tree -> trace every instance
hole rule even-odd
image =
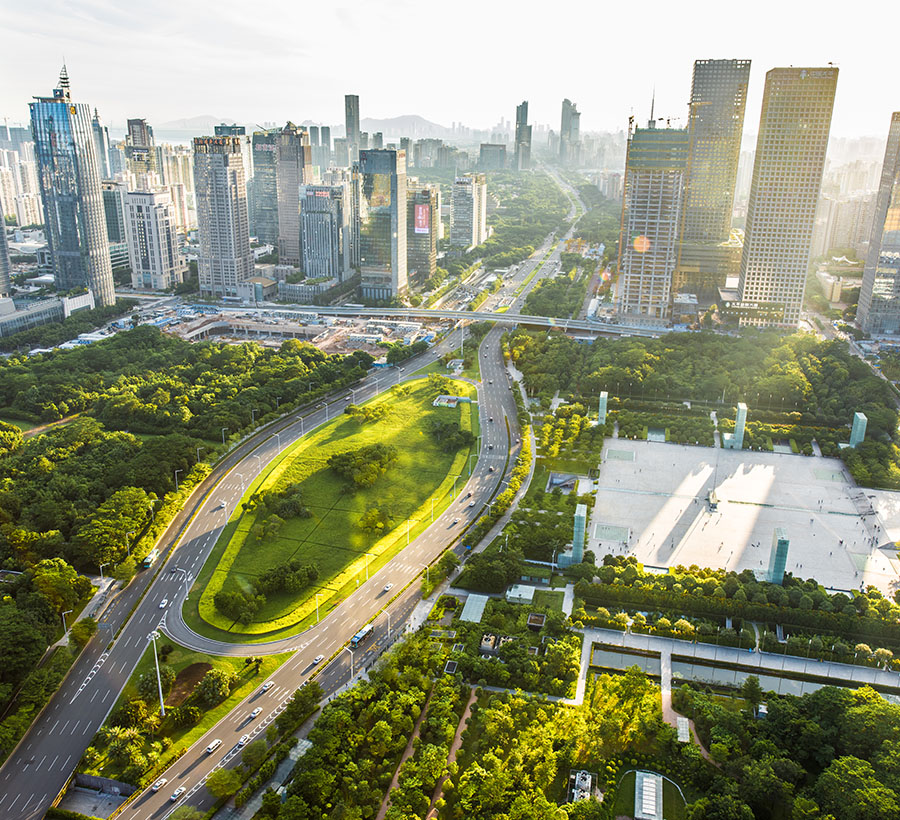
[[[173,811],[169,816],[169,820],[202,820],[207,815],[202,811],[189,806],[180,806]]]
[[[77,647],[84,647],[98,630],[98,623],[94,618],[86,617],[72,625],[69,631],[70,640]]]
[[[829,812],[842,820],[886,820],[900,816],[900,802],[896,793],[879,782],[870,763],[855,757],[837,757],[821,774],[815,784],[815,795],[823,812]]]
[[[230,693],[231,688],[237,679],[236,675],[230,670],[214,668],[208,671],[198,685],[196,691],[197,697],[209,706],[216,705],[225,699]]]
[[[687,807],[687,820],[754,820],[754,816],[750,807],[734,796],[728,795],[712,795],[698,800]]]
[[[206,787],[211,796],[218,800],[226,799],[236,793],[241,786],[241,776],[238,770],[233,768],[222,768],[215,771],[207,778]]]
[[[741,688],[742,697],[755,709],[762,700],[764,694],[759,681],[758,677],[754,675],[750,675],[745,680]]]
[[[42,559],[33,569],[33,581],[34,585],[58,613],[75,606],[79,599],[90,590],[90,583],[87,578],[80,576],[74,568],[61,558]]]
[[[267,752],[267,745],[265,740],[260,739],[244,747],[241,757],[242,762],[249,771],[254,771],[259,768],[266,756]]]

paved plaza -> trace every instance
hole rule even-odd
[[[588,548],[598,554],[633,554],[646,566],[668,567],[680,564],[766,572],[775,528],[784,527],[791,542],[786,570],[799,577],[813,577],[827,587],[846,590],[870,584],[892,593],[900,573],[894,541],[900,538],[900,493],[859,489],[839,459],[763,452],[740,451],[613,438],[605,440],[595,503],[588,529]],[[714,489],[719,509],[711,511],[705,499]]]

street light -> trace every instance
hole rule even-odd
[[[222,427],[224,428],[221,428],[222,436],[222,442],[224,446],[225,444],[225,432],[230,429],[226,427]]]
[[[66,618],[66,614],[71,614],[74,610],[69,610],[62,613],[62,618],[64,629],[64,638],[66,638],[69,630],[67,625]]]
[[[196,449],[197,457],[197,462],[199,463],[201,459],[200,453],[203,448],[198,446]]]
[[[255,408],[251,408],[251,425],[255,425],[255,414],[256,410]]]
[[[318,625],[319,621],[319,597],[320,593],[316,593],[315,598],[316,596],[316,622]]]
[[[176,469],[174,472],[175,484],[176,491],[177,493],[179,489],[178,474],[183,471],[183,469]]]
[[[258,462],[258,468],[261,474],[263,463],[261,457],[257,454],[252,454],[254,458],[256,458]]]
[[[282,445],[281,444],[280,433],[276,432],[274,434],[277,440],[277,452],[280,453]]]
[[[430,578],[429,565],[427,564],[422,564],[419,566],[423,566],[426,570],[426,583],[430,583]]]
[[[353,651],[348,647],[344,647],[345,651],[349,652],[351,658],[350,665],[350,681],[352,681],[353,677],[354,655]]]
[[[243,494],[244,490],[244,476],[242,473],[236,472],[235,475],[239,477],[241,481],[241,491]]]
[[[410,519],[407,519],[407,545],[409,545],[410,541]]]
[[[128,556],[130,556],[130,550],[131,542],[126,537],[126,545]],[[126,533],[126,536],[132,536],[136,534],[136,531],[133,530]]]
[[[104,580],[103,571],[104,566],[108,566],[110,562],[107,562],[105,563],[100,564],[100,575],[101,581]]]
[[[368,582],[369,578],[369,559],[372,555],[369,553],[365,553],[366,559],[366,563],[365,567],[366,571],[366,579]]]
[[[277,411],[280,401],[282,397],[281,396],[277,396],[276,399],[276,411]]]
[[[153,645],[157,679],[160,704],[160,714],[161,718],[165,718],[165,711],[161,680],[159,669],[158,657],[157,653],[156,642],[159,636],[158,632],[154,630],[148,637]]]

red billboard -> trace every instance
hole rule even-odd
[[[415,204],[414,217],[414,234],[428,234],[430,230],[430,207],[426,204]]]

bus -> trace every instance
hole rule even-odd
[[[352,637],[350,642],[352,647],[355,648],[368,640],[373,633],[373,627],[371,624],[367,624]]]
[[[144,558],[143,564],[143,568],[150,568],[156,561],[159,556],[159,550],[155,548]]]

